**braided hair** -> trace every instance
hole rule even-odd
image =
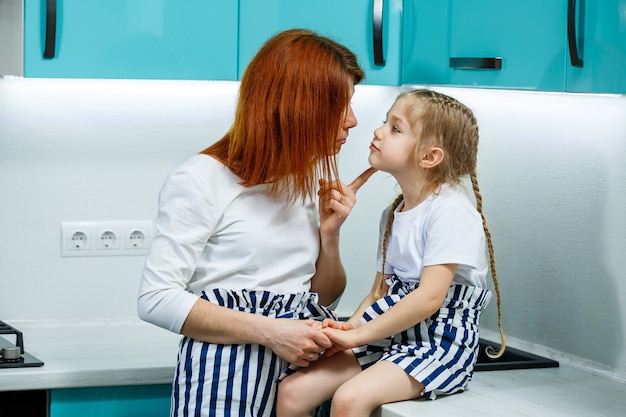
[[[412,131],[420,139],[414,155],[417,161],[422,148],[437,146],[443,149],[445,156],[442,162],[435,167],[427,170],[425,188],[436,190],[444,183],[454,186],[459,184],[464,176],[469,176],[476,202],[476,209],[480,214],[488,248],[491,274],[497,298],[497,319],[501,340],[501,348],[497,351],[489,345],[486,352],[489,357],[494,359],[502,356],[506,347],[506,342],[502,327],[501,298],[497,276],[492,238],[483,210],[483,203],[477,177],[477,155],[479,138],[477,121],[472,111],[457,100],[441,93],[425,89],[420,89],[400,94],[397,99],[406,98],[414,101],[418,105],[412,106],[407,117],[411,126],[416,126],[418,118],[423,126],[420,132]],[[403,200],[401,193],[391,205],[382,241],[381,253],[383,275],[386,258],[387,244],[394,217],[394,213]],[[384,278],[375,294],[378,299],[383,295]]]

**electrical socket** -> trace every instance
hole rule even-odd
[[[77,251],[89,249],[89,240],[87,234],[80,230],[78,230],[72,233],[70,245],[72,250],[77,250]]]
[[[93,237],[94,235],[93,224],[89,222],[62,222],[62,240],[61,244],[62,250],[62,256],[90,256],[93,249]]]
[[[64,257],[87,256],[111,256],[142,255],[147,254],[153,234],[153,222],[148,220],[138,220],[134,221],[94,221],[62,222],[61,233],[62,231],[61,254]]]
[[[154,225],[152,221],[137,221],[133,222],[128,222],[128,225],[124,229],[124,233],[123,237],[124,243],[124,249],[127,254],[146,254],[149,248],[152,238]]]
[[[114,227],[105,227],[103,228],[96,228],[96,233],[95,237],[96,241],[96,250],[111,251],[121,251],[121,237],[118,228]]]

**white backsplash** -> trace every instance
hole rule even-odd
[[[60,232],[62,221],[154,219],[158,191],[166,175],[177,165],[221,136],[232,122],[238,82],[202,82],[0,79],[0,231],[0,320],[134,317],[136,289],[143,264],[141,256],[62,258]],[[527,341],[602,365],[620,375],[626,375],[626,277],[622,263],[626,253],[626,100],[625,96],[564,94],[452,88],[436,88],[463,101],[474,110],[480,123],[479,179],[484,199],[484,207],[494,239],[498,276],[501,284],[504,330],[513,339]],[[370,287],[374,274],[379,214],[398,191],[389,175],[377,172],[358,193],[358,202],[342,233],[342,256],[350,280],[338,313],[349,315]],[[342,179],[348,183],[367,166],[368,144],[396,95],[409,87],[358,86],[352,103],[360,125],[353,129],[339,157]],[[496,331],[495,298],[483,319],[483,328],[489,333]]]

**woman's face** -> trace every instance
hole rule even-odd
[[[351,103],[349,103],[342,116],[342,121],[340,131],[339,131],[335,149],[337,154],[340,150],[342,145],[346,143],[349,132],[349,128],[350,129],[356,126],[358,122],[352,108]],[[355,86],[351,85],[352,90],[354,94],[354,87]]]

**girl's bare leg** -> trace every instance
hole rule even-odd
[[[337,389],[333,397],[331,408],[331,417],[359,417],[370,416],[375,409],[385,403],[420,398],[424,386],[406,373],[402,368],[389,361],[380,361],[351,378]]]
[[[323,357],[318,361],[314,362],[308,367],[302,368],[279,383],[276,410],[276,417],[300,417],[311,416],[314,409],[326,400],[332,397],[336,390],[346,381],[362,371],[351,350],[345,350],[328,357]]]

